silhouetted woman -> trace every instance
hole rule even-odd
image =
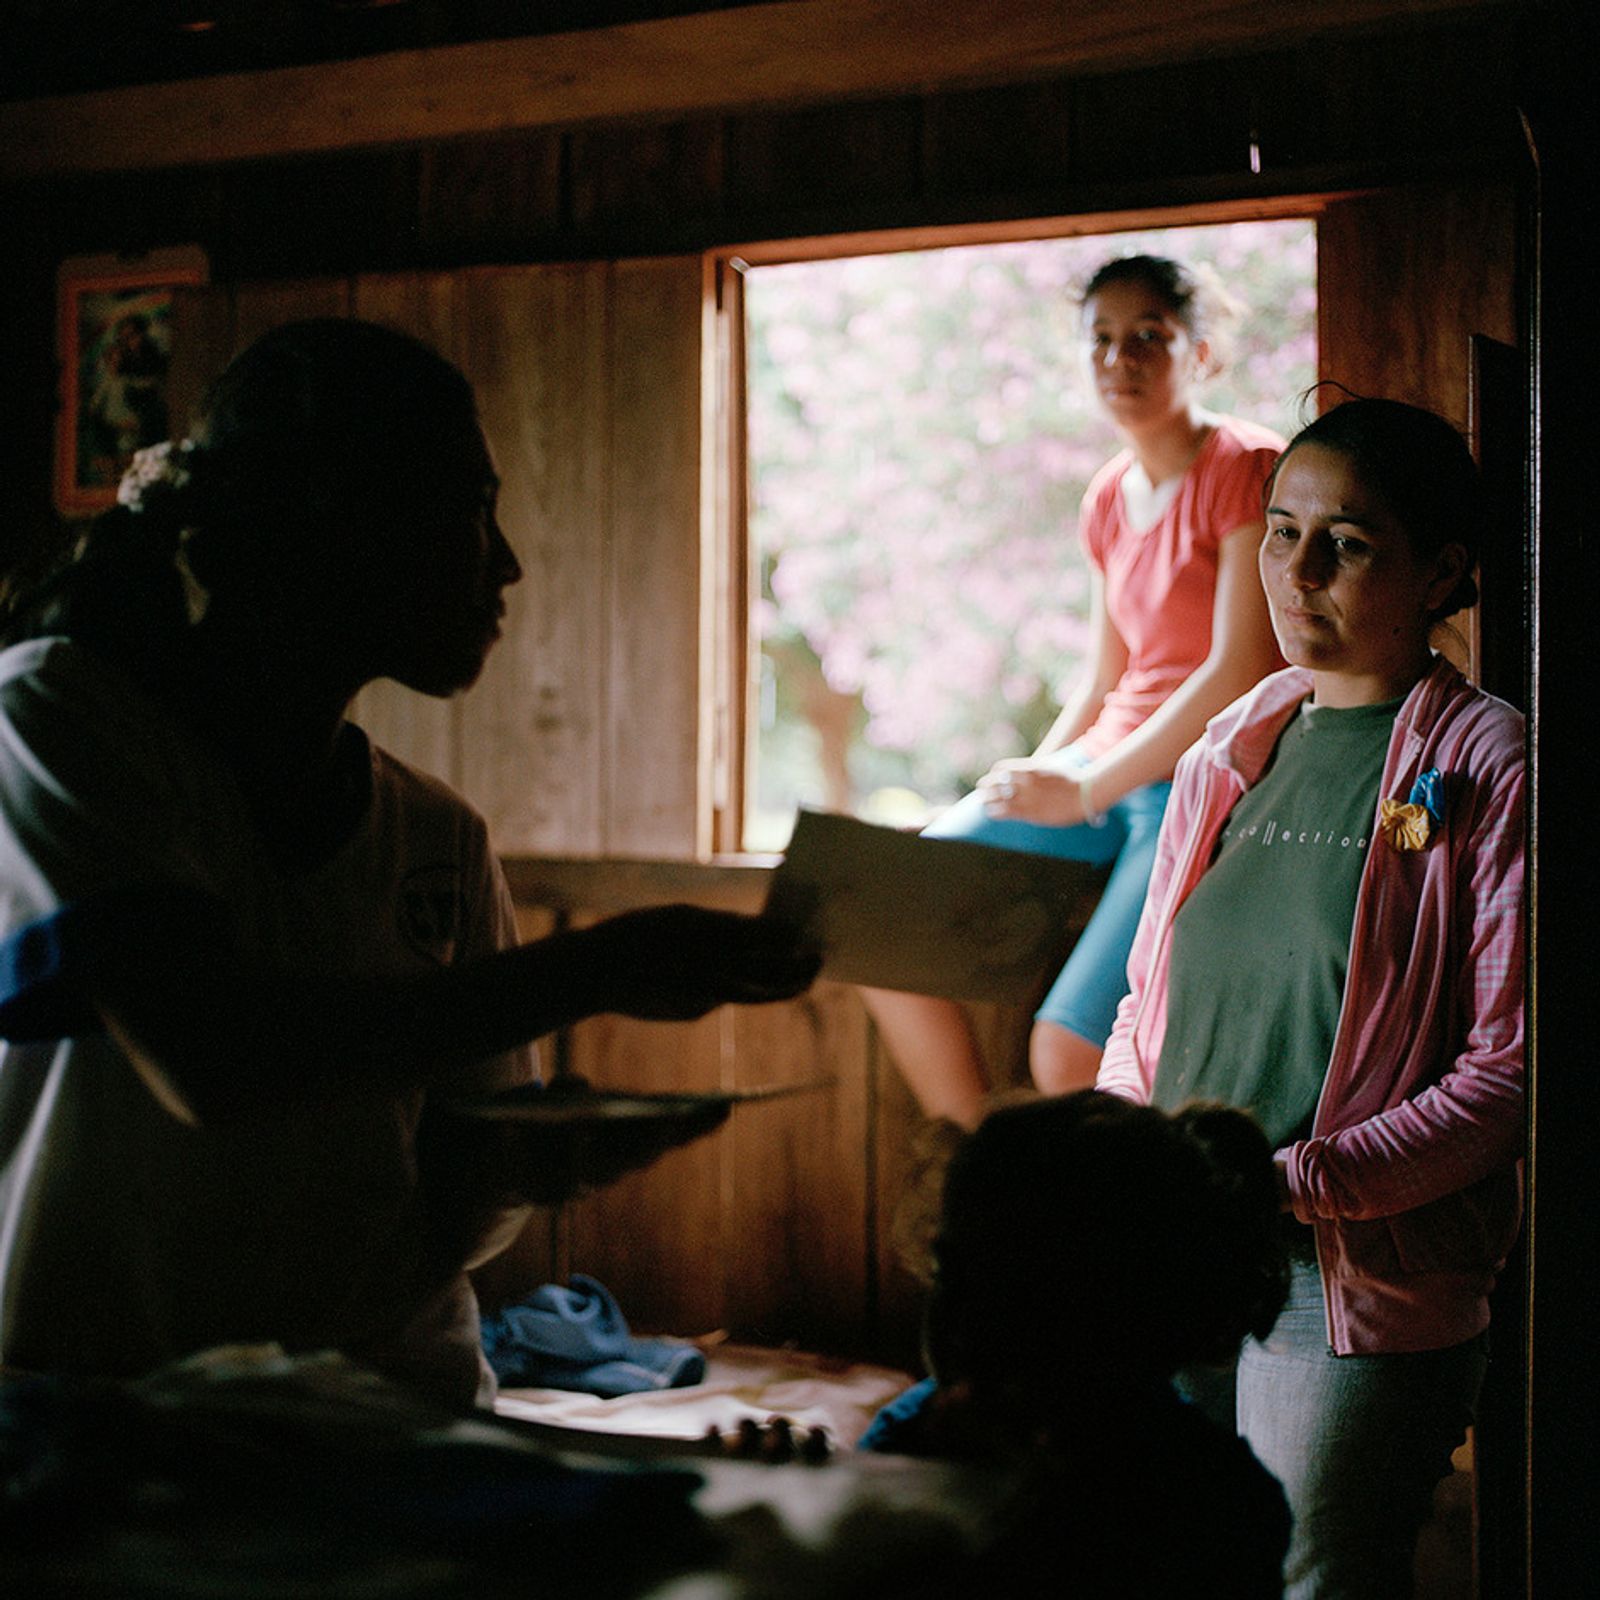
[[[441,1099],[528,1082],[531,1039],[596,1011],[690,1018],[726,1001],[771,999],[803,988],[813,964],[760,921],[679,907],[648,911],[518,947],[505,886],[479,815],[445,787],[374,748],[345,715],[358,690],[380,677],[441,697],[471,685],[500,631],[504,592],[521,574],[495,516],[497,480],[465,378],[413,339],[366,323],[324,320],[278,328],[243,353],[215,384],[191,443],[144,455],[78,560],[24,608],[0,657],[0,933],[11,934],[0,970],[0,1361],[23,1370],[132,1374],[214,1343],[273,1339],[292,1351],[333,1347],[459,1404],[488,1393],[467,1267],[510,1240],[518,1214],[458,1140],[433,1141]]]

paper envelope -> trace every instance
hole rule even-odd
[[[1107,872],[1080,862],[1005,850],[964,841],[929,838],[832,814],[801,810],[786,854],[774,873],[765,912],[805,930],[823,949],[823,975],[840,981],[960,999],[1033,1004],[1065,958],[1094,905]]]

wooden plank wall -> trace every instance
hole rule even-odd
[[[363,694],[357,715],[382,743],[451,782],[483,810],[504,853],[694,855],[698,813],[696,726],[699,690],[700,404],[700,264],[698,258],[666,258],[360,278],[352,286],[350,310],[414,330],[454,357],[471,380],[502,480],[500,520],[525,574],[509,592],[504,638],[469,697],[432,704],[389,683]]]
[[[1320,373],[1357,394],[1406,400],[1439,411],[1475,442],[1499,510],[1487,536],[1478,575],[1489,602],[1451,620],[1438,642],[1451,659],[1491,690],[1526,706],[1523,666],[1528,526],[1525,499],[1527,396],[1530,382],[1526,358],[1518,354],[1526,308],[1520,304],[1516,189],[1509,181],[1410,185],[1333,201],[1318,216],[1318,328]],[[1496,401],[1487,418],[1474,414],[1474,349],[1487,342],[1500,352]]]
[[[299,317],[363,315],[412,331],[457,361],[474,385],[486,434],[502,478],[500,518],[525,575],[509,592],[504,638],[469,697],[437,702],[384,682],[363,693],[356,715],[380,743],[460,789],[486,814],[503,852],[693,856],[697,842],[699,653],[701,263],[692,257],[245,283],[191,296],[184,310],[189,392],[266,329]]]
[[[1373,34],[1209,53],[1191,61],[769,109],[741,106],[730,83],[729,112],[482,135],[425,144],[113,174],[56,176],[38,168],[0,183],[8,289],[0,315],[13,381],[0,390],[0,567],[9,569],[60,537],[49,511],[50,414],[41,401],[56,388],[50,332],[56,262],[68,255],[196,242],[208,252],[217,283],[664,255],[815,234],[1090,214],[1216,201],[1269,203],[1274,197],[1510,170],[1523,149],[1513,90],[1517,43],[1510,13],[1396,24]]]
[[[1442,411],[1465,432],[1468,425],[1470,339],[1479,334],[1515,346],[1522,335],[1516,288],[1516,192],[1508,182],[1412,184],[1332,202],[1318,216],[1319,283],[1318,330],[1321,373],[1360,394],[1401,398]]]
[[[924,1289],[899,1241],[906,1222],[935,1191],[917,1169],[925,1154],[939,1148],[879,1042],[854,990],[824,981],[798,1000],[756,1008],[728,1008],[693,1024],[658,1024],[611,1017],[593,1019],[544,1044],[545,1066],[577,1071],[596,1086],[631,1090],[798,1089],[793,1096],[739,1106],[723,1129],[611,1187],[535,1217],[516,1246],[478,1275],[488,1305],[521,1294],[528,1285],[586,1271],[611,1286],[636,1326],[684,1334],[726,1330],[740,1338],[916,1366]],[[764,899],[770,869],[761,866],[540,860],[507,863],[527,934],[637,906],[685,900],[722,909],[755,911]],[[974,1026],[998,1086],[1021,1082],[1031,1007],[972,1006]],[[1082,914],[1093,906],[1088,873]]]
[[[504,522],[528,577],[512,594],[508,636],[470,697],[442,705],[384,689],[365,696],[360,713],[382,740],[454,782],[487,811],[515,871],[529,932],[659,898],[758,899],[759,872],[731,885],[714,866],[682,868],[698,850],[702,348],[702,250],[833,233],[1206,206],[1273,207],[1283,196],[1362,192],[1329,212],[1321,250],[1328,370],[1359,388],[1429,397],[1461,415],[1456,349],[1469,332],[1516,338],[1510,249],[1521,146],[1508,79],[1509,29],[1493,19],[1127,69],[998,86],[468,138],[440,144],[5,185],[7,292],[0,315],[13,380],[0,390],[0,529],[5,562],[64,536],[48,511],[53,273],[63,255],[196,241],[209,253],[218,290],[189,306],[197,349],[220,352],[287,315],[355,311],[415,328],[456,358],[474,381],[504,478]],[[639,1325],[689,1333],[723,1325],[740,1334],[910,1360],[919,1293],[893,1262],[892,1222],[920,1125],[851,993],[823,986],[802,1002],[676,1028],[597,1019],[549,1047],[599,1084],[710,1087],[833,1079],[832,1087],[743,1111],[717,1136],[535,1226],[486,1289],[577,1267],[603,1277]],[[1016,1075],[1026,1013],[983,1016],[1000,1078]],[[590,857],[555,896],[534,857]],[[647,869],[623,858],[665,858],[679,866]]]

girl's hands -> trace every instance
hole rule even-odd
[[[1072,826],[1086,821],[1079,779],[1035,759],[1016,759],[999,762],[976,786],[989,816],[999,819],[1022,821],[1040,825]]]

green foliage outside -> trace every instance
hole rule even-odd
[[[894,822],[913,822],[964,792],[995,760],[1033,748],[1082,661],[1088,586],[1076,530],[1078,504],[1089,478],[1119,445],[1094,403],[1081,357],[1077,289],[1108,255],[1154,252],[1209,266],[1244,311],[1229,332],[1230,365],[1203,393],[1204,404],[1292,432],[1306,413],[1300,397],[1315,380],[1315,228],[1308,220],[1193,228],[941,250],[756,268],[748,276],[752,530],[760,583],[756,620],[763,662],[755,782],[745,844],[752,849],[782,848],[797,804],[819,805]]]

